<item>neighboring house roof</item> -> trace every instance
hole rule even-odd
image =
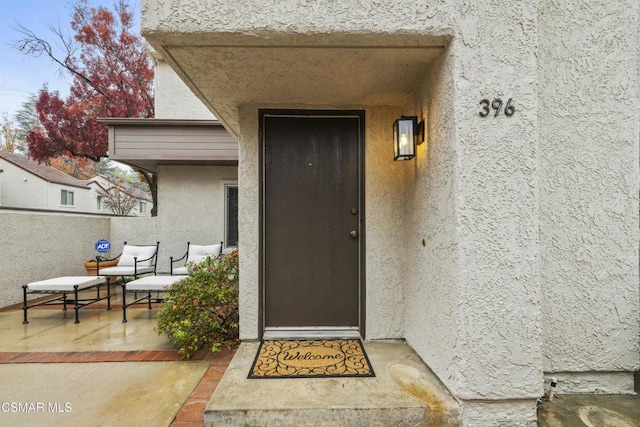
[[[5,160],[26,171],[48,182],[86,189],[90,188],[83,182],[50,166],[36,162],[24,155],[0,150],[0,159]]]
[[[102,175],[97,175],[87,180],[83,181],[87,186],[88,184],[95,183],[104,190],[109,190],[104,186],[112,186],[118,188],[127,195],[136,199],[152,202],[152,198],[150,193],[126,182],[110,176]],[[108,183],[107,185],[104,181]]]

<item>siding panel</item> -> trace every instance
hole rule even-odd
[[[115,160],[125,161],[136,159],[171,161],[238,161],[238,144],[228,132],[220,125],[159,125],[151,123],[147,124],[110,124],[110,141],[114,146],[110,150],[110,159]]]

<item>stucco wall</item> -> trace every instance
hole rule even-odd
[[[100,239],[110,237],[110,218],[72,215],[16,212],[0,210],[0,283],[0,307],[22,302],[22,285],[34,281],[47,279],[59,276],[85,275],[83,261],[95,257],[94,243]]]
[[[169,257],[179,258],[186,252],[186,245],[189,240],[193,244],[215,244],[225,240],[225,212],[224,185],[237,183],[237,167],[231,166],[222,167],[218,166],[160,166],[158,172],[158,237],[161,242],[161,256],[159,266],[160,271],[169,272]]]
[[[22,302],[22,285],[34,281],[63,276],[86,275],[82,261],[96,258],[98,254],[93,246],[99,239],[108,239],[111,243],[111,251],[105,254],[107,257],[116,256],[121,252],[124,240],[132,244],[153,244],[157,241],[156,234],[156,218],[143,218],[111,217],[7,211],[0,210],[0,298],[0,307]]]
[[[410,263],[406,256],[406,230],[411,227],[406,215],[405,188],[413,184],[407,180],[412,165],[408,162],[393,162],[393,147],[390,143],[391,124],[403,113],[402,109],[395,107],[378,107],[365,109],[366,130],[365,135],[365,190],[366,262],[366,339],[404,338],[405,320],[405,313],[407,302],[404,271]]]
[[[165,61],[156,58],[155,65],[155,117],[159,119],[177,119],[200,120],[211,120],[216,118],[213,115],[191,91]]]
[[[166,248],[163,247],[163,242],[159,239],[158,224],[158,217],[111,217],[110,222],[110,231],[111,253],[114,257],[121,253],[125,240],[128,244],[137,245],[153,245],[160,240],[159,255],[161,261]]]
[[[406,207],[405,223],[409,225],[405,236],[406,270],[406,303],[405,338],[440,378],[458,378],[457,342],[462,320],[458,314],[459,276],[459,260],[458,221],[456,215],[457,164],[456,159],[455,118],[453,109],[455,94],[451,50],[447,48],[433,64],[422,91],[425,96],[424,101],[418,103],[417,110],[423,112],[426,123],[427,135],[426,142],[418,146],[417,155],[414,162],[401,166],[407,170]]]
[[[634,0],[624,0],[613,3],[573,0],[559,2],[541,0],[539,16],[539,86],[541,226],[541,258],[542,262],[544,371],[551,372],[627,371],[639,368],[638,261],[638,220],[640,108],[639,63],[640,3]],[[581,389],[577,381],[567,391]],[[593,391],[601,388],[596,381],[591,383]]]

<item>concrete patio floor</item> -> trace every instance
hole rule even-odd
[[[88,426],[202,426],[204,408],[232,358],[234,351],[224,350],[216,355],[201,350],[192,360],[184,361],[172,347],[166,335],[159,335],[155,330],[157,308],[149,310],[143,306],[127,310],[129,322],[123,325],[119,289],[113,288],[112,311],[106,311],[106,301],[80,309],[79,315],[80,323],[74,324],[73,309],[63,310],[53,306],[28,309],[29,324],[22,325],[22,309],[18,307],[0,310],[0,426]]]
[[[277,399],[280,387],[287,387],[309,405],[297,415],[316,420],[315,425],[337,425],[329,422],[323,424],[316,416],[321,413],[308,390],[320,391],[322,399],[336,400],[333,404],[341,404],[355,396],[365,403],[370,396],[364,393],[373,383],[367,379],[260,380],[246,381],[257,343],[243,343],[234,359],[234,352],[226,350],[216,355],[201,350],[191,361],[182,360],[164,335],[158,335],[155,330],[157,309],[131,308],[127,310],[129,322],[123,325],[117,288],[110,312],[106,310],[106,302],[80,309],[80,324],[73,324],[73,309],[64,313],[57,306],[29,309],[29,324],[22,325],[22,310],[18,307],[0,310],[0,425],[23,426],[43,425],[78,426],[90,425],[121,426],[203,426],[207,407],[207,425],[231,425],[223,411],[236,409],[248,411],[247,425],[282,425],[266,422],[257,414],[261,408],[280,416],[287,403]],[[539,409],[538,425],[542,427],[579,426],[614,426],[619,427],[640,426],[640,396],[562,395],[552,402],[544,402]],[[415,408],[417,403],[426,400],[417,395],[412,383],[416,378],[437,380],[404,343],[364,342],[377,376],[375,382],[393,386],[383,395],[382,404],[369,401],[368,406],[378,405],[381,414],[391,401]],[[455,413],[455,401],[438,385],[435,401],[444,402],[444,412]],[[377,425],[359,422],[355,412],[346,417],[340,425]],[[211,398],[220,382],[221,388]],[[396,425],[417,425],[413,422]],[[431,425],[447,425],[443,422]]]

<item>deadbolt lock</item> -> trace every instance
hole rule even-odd
[[[354,215],[356,215],[358,213],[358,209],[356,208],[352,208],[351,210],[351,214]]]

